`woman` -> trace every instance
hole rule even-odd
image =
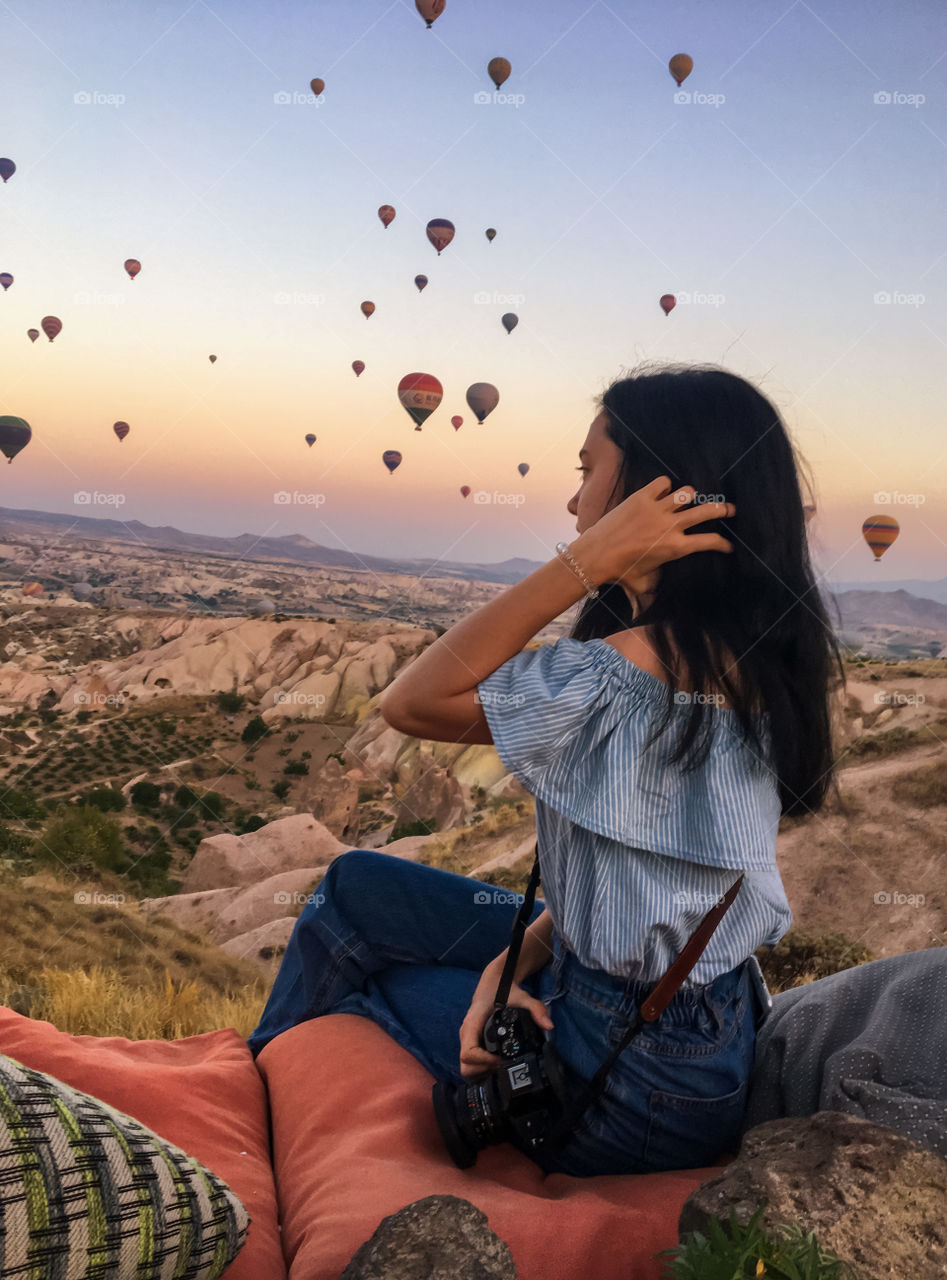
[[[737,1146],[754,1054],[756,1014],[750,994],[747,960],[761,945],[777,943],[792,921],[774,856],[779,815],[815,812],[824,802],[833,774],[828,695],[841,661],[809,563],[802,497],[794,452],[778,413],[753,386],[722,369],[682,367],[643,370],[608,387],[580,452],[581,485],[568,504],[579,536],[536,571],[448,631],[405,668],[381,698],[381,714],[394,728],[425,740],[495,744],[502,761],[534,796],[545,904],[536,903],[509,997],[554,1037],[571,1093],[592,1075],[708,908],[745,871],[743,886],[694,969],[661,1018],[622,1053],[599,1097],[557,1154],[533,1157],[544,1169],[582,1176],[706,1166]],[[513,910],[489,885],[357,849],[336,860],[297,923],[266,1011],[250,1042],[254,1052],[285,1027],[326,1012],[355,1012],[373,1018],[441,1079],[476,1081],[500,1063],[480,1045],[506,955]],[[587,595],[570,638],[524,651],[537,632]]]

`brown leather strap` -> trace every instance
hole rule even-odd
[[[706,914],[678,956],[672,963],[645,1001],[640,1005],[639,1014],[643,1021],[653,1022],[662,1014],[695,964],[718,924],[737,894],[744,878],[742,871],[725,895]]]

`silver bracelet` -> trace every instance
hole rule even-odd
[[[560,542],[555,545],[555,550],[560,559],[571,569],[580,580],[585,588],[588,597],[594,599],[599,597],[599,590],[588,577],[569,551],[568,546],[565,542]]]

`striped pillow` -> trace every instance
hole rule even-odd
[[[243,1205],[226,1184],[197,1161],[132,1118],[94,1098],[0,1054],[0,1280],[38,1276],[53,1280],[216,1280],[243,1246],[250,1218]]]

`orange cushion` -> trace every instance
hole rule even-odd
[[[445,1152],[432,1110],[430,1074],[375,1023],[356,1015],[334,1014],[304,1022],[272,1040],[256,1060],[269,1092],[274,1144],[274,1165],[283,1225],[283,1245],[291,1280],[335,1280],[360,1245],[371,1236],[382,1218],[422,1197],[441,1192],[465,1198],[485,1212],[492,1230],[510,1246],[520,1280],[570,1280],[591,1275],[598,1280],[658,1280],[667,1271],[651,1254],[677,1244],[677,1220],[689,1192],[718,1171],[718,1167],[642,1175],[575,1178],[559,1174],[547,1175],[508,1144],[487,1148],[471,1170],[456,1169]]]
[[[144,1040],[64,1034],[48,1022],[35,1021],[0,1006],[0,1052],[33,1069],[44,1072],[126,1113],[200,1161],[226,1182],[243,1203],[252,1219],[244,1247],[224,1275],[227,1280],[287,1280],[278,1227],[276,1196],[270,1164],[266,1091],[245,1041],[232,1028],[174,1041]]]

